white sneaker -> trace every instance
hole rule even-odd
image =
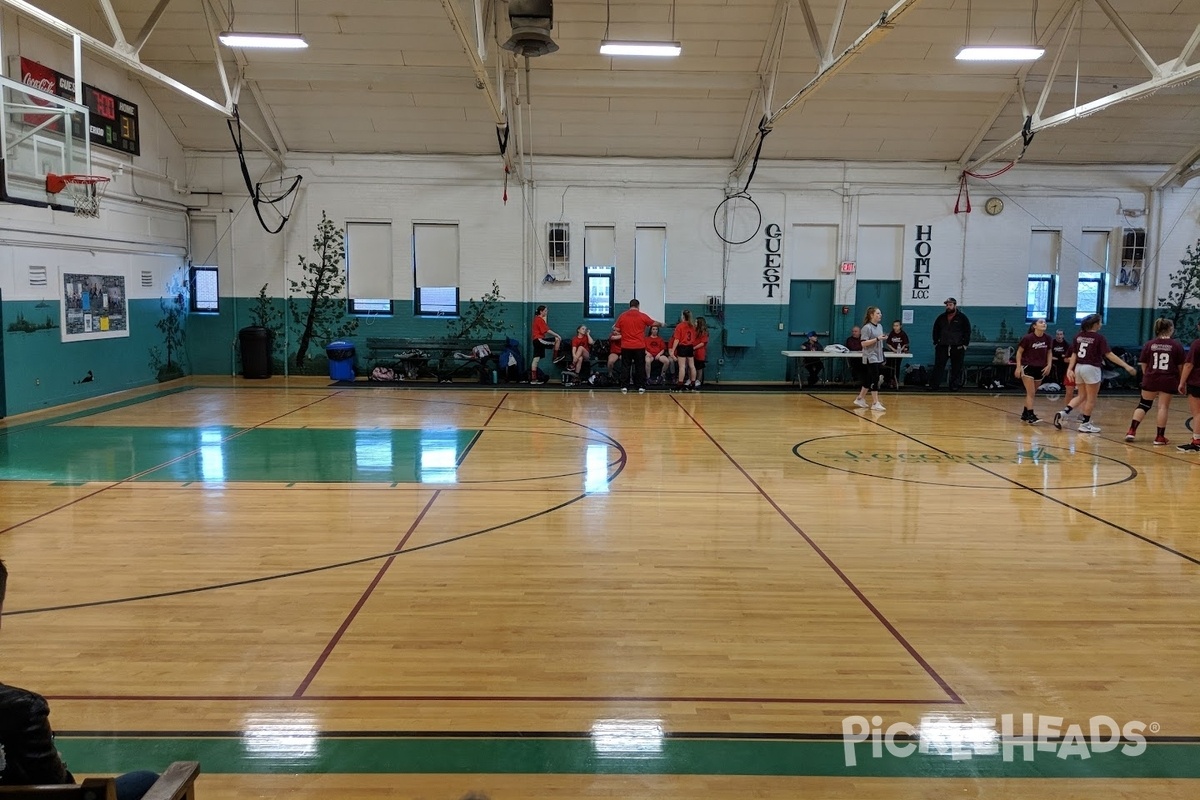
[[[1079,424],[1078,430],[1079,432],[1090,433],[1097,433],[1101,432],[1101,428],[1089,422]]]
[[[622,387],[620,391],[624,394],[628,393],[628,388],[626,387]]]
[[[641,394],[645,394],[645,388],[638,388],[638,393]]]
[[[859,397],[854,400],[853,404],[857,407],[862,408],[868,408],[869,406],[865,399]]]
[[[886,408],[880,403],[876,402],[870,406],[870,410],[879,412],[886,411]]]

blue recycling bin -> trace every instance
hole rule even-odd
[[[340,381],[354,381],[356,377],[354,368],[355,348],[353,343],[346,341],[334,341],[325,346],[329,364],[330,379]]]

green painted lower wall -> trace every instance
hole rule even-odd
[[[711,341],[706,381],[783,381],[786,375],[786,363],[780,352],[800,345],[789,335],[786,305],[728,305],[717,318],[701,307],[667,304],[664,337],[668,338],[684,307],[692,309],[694,316],[704,315],[709,324]],[[191,318],[188,325],[191,362],[196,374],[234,374],[241,371],[236,348],[237,330],[249,324],[251,298],[224,298],[222,314]],[[447,320],[413,317],[408,302],[398,301],[394,316],[360,317],[358,332],[347,338],[359,347],[358,367],[361,375],[367,365],[364,356],[367,337],[437,338],[446,335]],[[1002,323],[1014,345],[1026,329],[1024,310],[1007,307],[963,308],[982,341],[1000,341]],[[1112,345],[1137,346],[1150,337],[1145,331],[1153,314],[1147,309],[1114,309],[1109,311],[1104,331]],[[583,318],[581,302],[547,304],[549,327],[568,339],[580,324],[587,324],[595,338],[606,337],[616,317]],[[912,342],[915,363],[932,364],[934,356],[931,335],[933,320],[944,310],[940,307],[914,307],[914,323],[905,326]],[[507,302],[503,304],[507,333],[521,342],[527,360],[530,354],[530,325],[535,305]],[[1059,309],[1058,319],[1072,321],[1050,328],[1062,327],[1071,336],[1074,329],[1074,309]],[[848,332],[852,321],[835,312],[834,319]],[[323,356],[323,341],[309,352],[320,360]],[[888,322],[900,316],[899,309],[885,313]]]
[[[163,314],[158,300],[130,300],[129,305],[129,337],[63,343],[59,325],[60,311],[58,302],[26,301],[6,301],[3,305],[3,374],[7,415],[46,408],[157,382],[150,364],[150,348],[162,345],[161,336],[154,324]],[[21,318],[34,326],[43,325],[48,319],[56,327],[28,332],[11,328]],[[93,380],[83,382],[90,371]]]
[[[149,350],[162,342],[154,324],[163,315],[158,300],[135,300],[130,303],[130,337],[63,344],[58,327],[28,332],[7,329],[20,317],[37,326],[48,319],[58,326],[58,303],[11,301],[3,303],[3,343],[5,412],[10,415],[58,405],[152,383],[157,379],[149,364]],[[727,305],[718,318],[692,307],[693,313],[705,315],[712,333],[706,381],[783,381],[786,376],[786,362],[779,352],[799,344],[787,336],[787,309],[783,305]],[[237,331],[251,324],[251,309],[257,298],[222,298],[220,314],[188,316],[185,367],[190,374],[228,375],[241,373]],[[358,331],[347,338],[360,347],[357,361],[360,374],[367,368],[365,352],[367,337],[438,338],[447,335],[447,319],[414,317],[409,302],[399,300],[393,316],[360,317]],[[1024,310],[1007,307],[962,307],[982,341],[1000,341],[1002,330],[1015,343],[1026,329]],[[1150,337],[1149,330],[1154,315],[1151,309],[1110,309],[1103,332],[1114,346],[1136,347]],[[583,318],[581,302],[549,304],[549,326],[568,339],[579,324],[587,324],[597,338],[606,336],[615,318]],[[932,364],[934,354],[929,332],[942,307],[915,307],[914,322],[906,326],[917,364]],[[502,303],[507,334],[521,342],[527,359],[530,354],[530,324],[535,304],[507,302]],[[1050,330],[1062,327],[1070,336],[1075,329],[1073,308],[1059,309]],[[310,351],[316,373],[324,371],[324,341],[315,341]],[[667,304],[665,339],[685,306]],[[884,314],[889,319],[901,316],[896,310]],[[283,348],[275,353],[281,370]],[[90,370],[94,380],[80,383]],[[276,309],[284,311],[283,300],[276,300]]]

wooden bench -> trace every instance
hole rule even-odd
[[[475,341],[455,339],[430,339],[391,337],[367,337],[367,358],[369,371],[377,367],[385,367],[394,370],[398,380],[414,381],[429,378],[442,382],[448,382],[469,375],[476,378],[480,369],[486,368],[488,359],[482,361],[471,356],[471,349],[483,343],[491,349],[493,366],[506,345],[504,340]]]
[[[79,784],[32,786],[0,786],[0,800],[115,800],[115,778],[86,778]],[[171,764],[145,794],[142,800],[195,800],[194,784],[200,772],[199,761],[181,761]]]

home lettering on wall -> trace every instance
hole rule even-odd
[[[932,225],[916,225],[916,242],[914,250],[913,285],[911,299],[924,300],[929,299],[931,274],[930,269],[932,246]]]

